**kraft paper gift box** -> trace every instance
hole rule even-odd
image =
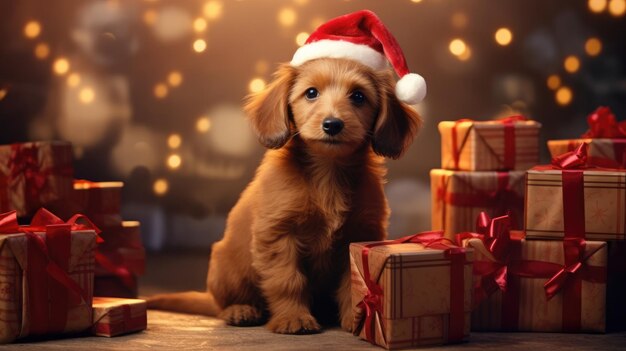
[[[93,302],[93,326],[92,331],[94,335],[111,337],[139,331],[145,330],[147,326],[147,307],[146,300],[105,297],[94,297]]]
[[[493,172],[477,172],[455,171],[439,169],[434,169],[430,171],[431,185],[431,222],[433,230],[443,230],[447,238],[454,240],[455,233],[474,230],[476,217],[482,212],[486,212],[491,216],[498,216],[511,213],[513,220],[513,227],[520,230],[523,226],[524,192],[524,185],[525,171]]]
[[[53,204],[70,197],[72,193],[73,171],[73,157],[71,144],[67,142],[29,142],[0,146],[0,213],[16,209],[18,217],[30,217],[42,206]]]
[[[123,182],[118,182],[114,181],[108,182],[95,182],[84,180],[74,180],[74,186],[73,198],[76,205],[79,210],[86,215],[99,227],[105,231],[110,227],[117,227],[122,223],[121,212],[121,194],[123,186]]]
[[[94,229],[82,229],[90,226],[76,224],[76,216],[65,224],[59,219],[45,210],[40,210],[34,217],[30,227],[18,227],[15,210],[1,215],[0,242],[0,337],[0,343],[7,343],[19,338],[84,332],[89,329],[92,323],[92,309],[94,257],[97,235]]]
[[[465,119],[440,122],[438,127],[441,135],[441,167],[445,169],[471,171],[521,170],[525,170],[537,164],[539,160],[538,137],[541,124],[535,121],[529,120],[521,116],[513,116],[504,119],[487,121],[476,121]]]
[[[352,303],[355,309],[359,309],[362,313],[358,314],[353,328],[355,335],[387,349],[395,349],[425,345],[441,344],[465,340],[469,337],[472,283],[472,251],[448,245],[440,232],[428,232],[396,240],[376,242],[354,243],[350,244],[350,256],[352,287]]]
[[[538,166],[528,171],[526,185],[525,228],[527,239],[560,239],[570,236],[595,240],[624,240],[626,236],[626,170],[594,168],[588,168],[586,153],[587,145],[582,143],[575,151],[564,154],[553,160],[553,165]]]

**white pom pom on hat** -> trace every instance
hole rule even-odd
[[[423,100],[426,95],[426,84],[423,77],[415,73],[410,73],[403,53],[397,41],[382,22],[372,11],[362,10],[332,19],[318,27],[309,37],[303,46],[296,51],[291,62],[291,66],[297,66],[314,59],[326,57],[331,58],[345,58],[355,60],[374,69],[383,69],[389,64],[391,65],[400,79],[397,83],[395,92],[398,99],[408,104],[416,104]]]

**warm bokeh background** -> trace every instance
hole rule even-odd
[[[520,112],[543,123],[542,139],[577,136],[586,129],[585,116],[599,105],[609,105],[621,120],[626,113],[626,2],[622,0],[496,0],[355,0],[351,1],[277,0],[80,1],[0,0],[0,143],[58,138],[74,142],[77,177],[95,180],[124,180],[124,217],[142,220],[145,246],[153,252],[170,248],[206,249],[221,235],[226,215],[251,177],[263,151],[248,127],[241,110],[241,101],[248,92],[262,89],[279,63],[287,61],[312,30],[327,19],[362,8],[374,9],[395,35],[404,50],[411,69],[427,78],[429,97],[418,108],[425,118],[425,128],[402,160],[389,162],[389,183],[386,188],[393,211],[390,233],[393,237],[430,228],[428,170],[439,165],[438,121],[466,117],[486,119]]]

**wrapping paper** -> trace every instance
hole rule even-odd
[[[454,259],[446,250],[427,248],[428,244],[406,243],[387,245],[391,242],[378,242],[376,243],[351,243],[350,248],[350,255],[352,282],[352,304],[363,311],[362,318],[355,321],[354,331],[362,338],[388,349],[394,349],[461,341],[469,338],[472,283],[471,277],[472,265],[472,250],[454,253]],[[371,288],[367,285],[368,276],[372,279]],[[381,289],[377,294],[373,293],[372,289]],[[366,262],[364,256],[364,252],[368,253]]]
[[[527,237],[535,239],[563,239],[567,226],[582,227],[578,235],[590,240],[624,240],[626,236],[626,171],[610,170],[603,171],[595,169],[580,170],[581,175],[581,188],[576,199],[568,199],[568,191],[564,191],[563,177],[573,174],[566,170],[552,169],[545,167],[537,167],[528,171],[526,186],[525,224]],[[571,211],[570,219],[565,219]]]
[[[531,120],[524,120],[520,115],[503,120],[483,121],[460,120],[439,122],[439,127],[442,143],[441,153],[442,161],[441,165],[443,169],[474,171],[516,170],[526,170],[539,162],[538,135],[541,124]]]
[[[119,227],[122,221],[121,216],[121,193],[123,186],[123,182],[94,182],[83,180],[74,180],[74,186],[73,198],[79,210],[88,216],[96,225],[105,230],[111,227]]]
[[[67,142],[29,142],[24,143],[0,146],[0,213],[16,209],[18,217],[28,217],[33,215],[40,207],[54,203],[70,197],[72,193],[73,169],[73,157],[71,144]]]
[[[548,140],[548,147],[552,157],[556,157],[569,151],[574,151],[581,143],[585,143],[589,145],[588,152],[588,165],[610,168],[626,168],[626,138],[619,139],[601,138],[586,138],[584,139],[554,140]]]
[[[434,169],[430,171],[431,183],[431,222],[433,230],[443,230],[446,237],[453,240],[456,233],[474,230],[476,217],[482,212],[486,212],[491,216],[503,215],[510,211],[513,221],[513,228],[521,229],[523,225],[524,193],[524,171],[497,172],[471,172]]]
[[[548,298],[545,285],[561,269],[566,269],[565,260],[565,245],[559,241],[529,240],[513,240],[504,259],[496,257],[480,238],[464,240],[464,246],[475,249],[474,271],[476,275],[478,267],[490,265],[508,267],[504,272],[506,279],[506,286],[501,289],[495,289],[481,301],[477,301],[477,305],[472,312],[472,330],[481,331],[524,331],[547,332],[604,332],[606,328],[607,305],[606,301],[607,287],[607,245],[603,242],[586,241],[584,245],[582,265],[552,298]],[[547,265],[548,274],[533,273],[537,265]],[[482,276],[474,275],[475,283],[481,282]],[[576,293],[577,285],[580,290]]]
[[[104,297],[94,297],[93,302],[93,326],[92,330],[94,335],[111,337],[124,334],[145,330],[147,326],[147,306],[145,300]]]
[[[97,236],[95,230],[71,230],[74,225],[64,224],[45,225],[45,232],[31,231],[39,228],[14,227],[11,235],[3,226],[0,237],[0,343],[10,342],[18,338],[51,334],[80,332],[90,328],[92,321],[92,309],[94,257]],[[8,214],[3,214],[1,222],[4,226]]]

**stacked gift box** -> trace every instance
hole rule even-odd
[[[123,222],[120,215],[120,183],[109,185],[74,180],[71,143],[62,142],[29,142],[0,146],[0,214],[0,256],[2,260],[0,267],[0,343],[9,342],[19,338],[64,334],[87,333],[110,336],[145,329],[145,301],[139,300],[109,298],[94,305],[94,296],[136,296],[136,277],[142,273],[145,259],[137,222]],[[99,288],[99,277],[113,277],[111,284],[104,289]],[[44,206],[55,210],[65,221],[43,208]],[[119,285],[125,287],[124,294],[114,292]],[[18,220],[31,223],[26,226],[19,226]]]
[[[432,228],[436,230],[443,230],[449,239],[453,239],[456,233],[473,230],[476,217],[483,211],[492,216],[496,216],[510,213],[515,228],[521,229],[523,225],[524,185],[525,171],[538,163],[539,158],[538,145],[539,123],[521,116],[512,116],[502,119],[487,121],[475,121],[467,119],[440,122],[439,127],[441,138],[441,161],[442,169],[433,169],[430,174],[431,178]]]

